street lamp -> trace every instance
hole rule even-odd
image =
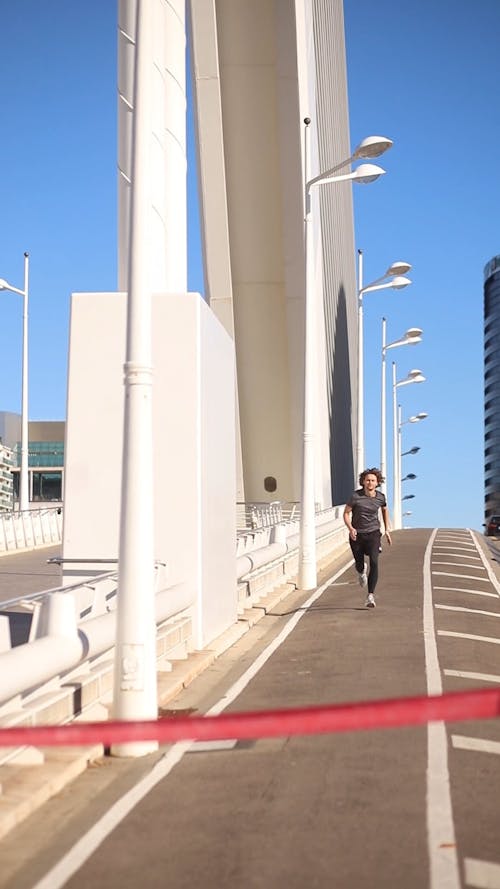
[[[152,408],[153,376],[152,343],[152,300],[148,245],[150,198],[147,160],[150,153],[149,136],[153,117],[152,98],[153,92],[151,63],[155,23],[153,4],[138,1],[136,15],[135,67],[132,130],[132,161],[128,264],[128,282],[124,376],[125,399],[124,404],[118,579],[114,668],[113,718],[133,722],[157,718],[156,624],[155,619],[154,557],[153,417]],[[113,744],[111,750],[114,756],[142,756],[157,749],[158,741],[139,740]]]
[[[364,383],[363,354],[364,350],[363,341],[363,295],[367,293],[390,288],[398,290],[404,288],[413,282],[404,274],[411,269],[411,264],[401,261],[397,261],[392,264],[381,277],[376,279],[367,285],[363,285],[363,251],[358,249],[358,298],[357,313],[358,347],[357,398],[357,431],[356,454],[356,482],[364,468]]]
[[[23,296],[23,326],[22,349],[22,394],[21,417],[21,457],[19,503],[19,511],[29,510],[28,450],[28,332],[29,254],[24,252],[24,290],[19,289],[11,285],[5,279],[0,279],[0,290],[7,290]]]
[[[397,529],[401,527],[401,486],[400,431],[401,424],[398,422],[397,401],[397,388],[413,383],[425,382],[425,377],[420,370],[416,369],[412,370],[408,373],[407,377],[400,381],[396,381],[396,365],[393,361],[392,366],[393,408],[393,527]],[[407,422],[417,422],[427,416],[426,414],[411,418]]]
[[[402,456],[409,455],[414,455],[419,452],[420,448],[421,447],[415,446],[417,447],[413,447],[407,451],[402,453]]]
[[[305,284],[304,379],[303,384],[303,432],[301,478],[301,498],[299,552],[299,588],[305,590],[314,589],[317,584],[315,510],[314,401],[316,388],[315,367],[317,357],[313,271],[309,229],[311,220],[311,191],[313,187],[330,183],[350,180],[363,184],[374,181],[386,171],[374,164],[362,164],[348,174],[335,175],[352,161],[362,157],[376,157],[392,146],[392,142],[384,137],[368,137],[358,146],[353,155],[330,169],[312,178],[309,175],[309,125],[311,121],[307,116],[304,121],[304,216]]]
[[[408,419],[403,421],[401,415],[401,407],[399,404],[398,409],[398,433],[397,437],[398,443],[397,453],[398,467],[398,477],[399,481],[397,502],[399,507],[394,506],[397,515],[399,510],[400,521],[402,522],[401,513],[402,490],[401,485],[403,480],[402,477],[402,426],[408,423],[417,423],[429,416],[424,412],[419,412],[418,414],[410,416]],[[411,473],[406,476],[406,479],[415,478],[417,476]]]
[[[402,482],[408,480],[415,480],[417,477],[417,475],[413,473],[408,473],[406,476],[401,479]]]
[[[386,438],[386,350],[405,345],[412,345],[421,342],[423,333],[422,329],[414,327],[407,330],[402,337],[390,343],[386,344],[386,319],[382,318],[382,354],[381,377],[381,438],[380,461],[380,470],[384,480],[386,477],[387,451]],[[381,486],[381,490],[385,495],[387,492],[387,485],[385,480]]]

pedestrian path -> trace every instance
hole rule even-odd
[[[61,570],[59,565],[48,563],[49,559],[59,556],[61,552],[61,545],[51,545],[31,550],[23,551],[0,555],[0,604],[10,599],[24,595],[58,587],[61,582]]]
[[[242,741],[211,745],[173,744],[149,760],[127,764],[106,759],[107,768],[84,773],[72,786],[73,813],[69,817],[64,796],[51,801],[52,840],[43,828],[48,814],[36,813],[0,843],[3,872],[0,887],[55,889],[59,886],[163,886],[220,889],[238,884],[248,887],[355,889],[403,886],[407,889],[458,889],[463,886],[500,888],[498,829],[500,723],[498,719],[408,728]],[[258,624],[171,700],[163,715],[273,709],[403,697],[462,688],[490,687],[498,671],[500,589],[485,542],[467,530],[419,530],[394,533],[394,547],[382,551],[376,609],[366,609],[353,567],[336,566],[329,581],[314,594],[293,593],[269,607]],[[29,861],[20,866],[15,854],[44,835]],[[486,609],[470,604],[484,600]]]

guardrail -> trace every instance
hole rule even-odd
[[[33,509],[21,511],[0,513],[0,555],[22,549],[32,549],[62,542],[63,508],[59,506],[54,508],[47,508]]]
[[[111,693],[116,619],[117,571],[110,570],[74,584],[2,602],[2,610],[16,608],[32,613],[28,642],[11,647],[6,628],[10,617],[0,615],[0,726],[68,722],[101,700],[108,700]],[[293,577],[297,572],[299,532],[299,522],[296,518],[283,521],[285,511],[272,508],[267,515],[275,523],[253,530],[248,529],[237,539],[237,601],[239,614],[255,606],[259,599]],[[183,585],[167,586],[165,563],[158,561],[155,565],[157,644],[158,663],[169,664],[170,659],[185,656],[192,648],[192,614],[189,595]],[[316,519],[317,555],[319,563],[347,547],[347,532],[342,519],[343,506],[318,512]],[[18,757],[18,751],[8,750],[0,759],[0,763]]]
[[[237,502],[237,535],[244,534],[249,530],[271,527],[279,523],[291,521],[300,517],[300,503],[287,501],[273,501],[269,502]]]

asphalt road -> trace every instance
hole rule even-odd
[[[50,558],[60,555],[61,551],[61,545],[53,545],[34,550],[9,554],[0,557],[0,615],[8,616],[9,622],[11,645],[16,646],[28,641],[32,615],[29,611],[19,606],[12,607],[7,610],[2,610],[2,604],[13,599],[23,596],[58,587],[61,583],[61,570],[59,566],[48,562]]]
[[[222,889],[237,886],[259,889],[324,889],[456,889],[468,886],[500,888],[500,758],[500,719],[453,724],[270,739],[185,748],[167,747],[142,760],[103,759],[0,842],[0,889],[88,889],[161,889]],[[351,566],[328,584],[318,598],[294,593],[213,664],[171,704],[172,711],[206,713],[226,696],[229,710],[257,710],[419,695],[440,686],[445,691],[500,685],[500,588],[491,569],[493,551],[481,541],[484,562],[469,531],[423,530],[395,532],[393,547],[382,552],[376,610],[368,610]],[[264,655],[270,645],[277,645],[267,660]],[[301,617],[286,637],[286,627]],[[239,694],[230,692],[239,681]]]

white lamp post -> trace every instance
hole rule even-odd
[[[397,388],[407,384],[425,382],[425,377],[420,370],[416,369],[410,371],[406,378],[400,381],[396,381],[396,365],[393,361],[392,368],[393,408],[393,528],[398,530],[401,526],[401,501],[400,494],[401,486],[400,479],[401,475],[400,470],[400,425],[398,421],[397,404]],[[408,422],[416,422],[424,417],[420,415],[418,418],[410,418]]]
[[[314,431],[315,419],[314,402],[316,391],[315,367],[317,358],[314,293],[310,229],[311,215],[311,189],[316,186],[348,180],[360,183],[370,183],[386,172],[375,164],[362,164],[350,173],[335,175],[337,171],[348,165],[354,159],[377,156],[391,146],[392,142],[384,137],[369,137],[360,144],[351,157],[311,179],[309,175],[309,130],[310,118],[304,118],[304,239],[305,261],[305,301],[303,426],[299,555],[299,588],[305,590],[314,589],[317,583],[315,509],[315,450]]]
[[[412,345],[421,342],[423,331],[419,328],[409,328],[402,337],[386,345],[386,319],[382,318],[382,359],[381,382],[381,439],[380,462],[380,469],[383,477],[386,478],[387,457],[386,432],[386,350],[405,345]],[[387,484],[385,480],[381,486],[382,493],[387,494]]]
[[[384,275],[367,285],[363,285],[363,251],[358,249],[358,298],[357,313],[358,351],[357,396],[357,432],[356,455],[356,485],[360,474],[364,469],[364,366],[363,297],[365,293],[391,288],[397,290],[402,289],[412,283],[410,279],[405,277],[405,273],[411,269],[411,265],[402,261],[396,261],[388,268]]]
[[[19,511],[29,510],[29,490],[28,457],[29,438],[28,425],[28,312],[29,290],[29,254],[24,252],[24,290],[11,286],[5,279],[0,279],[0,290],[7,290],[23,296],[23,327],[22,350],[22,395],[21,418],[21,458],[19,504]]]
[[[132,142],[132,173],[130,214],[126,354],[124,369],[125,396],[121,493],[118,588],[114,677],[113,717],[122,720],[153,720],[157,718],[156,640],[154,572],[153,449],[152,416],[152,298],[148,241],[150,206],[148,163],[152,108],[151,60],[154,29],[153,4],[145,0],[138,0],[136,12],[137,19]],[[114,744],[111,753],[121,756],[141,756],[158,748],[156,740]]]

